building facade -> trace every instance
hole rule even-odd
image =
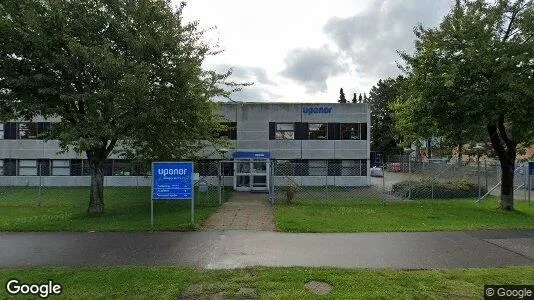
[[[221,103],[220,117],[230,130],[224,134],[228,139],[228,145],[219,149],[212,145],[206,145],[201,154],[204,158],[195,170],[202,176],[214,175],[213,165],[224,164],[222,174],[226,185],[232,185],[238,190],[263,190],[270,184],[268,180],[291,176],[298,184],[313,185],[317,178],[329,177],[329,184],[343,186],[364,186],[370,184],[370,110],[368,104],[310,103],[284,103],[244,102],[244,103]],[[59,154],[59,143],[55,141],[45,141],[40,137],[53,121],[37,118],[30,122],[9,122],[0,125],[0,178],[0,185],[7,186],[86,186],[90,184],[88,164],[84,156],[71,151]],[[129,162],[117,156],[111,156],[104,168],[106,186],[144,186],[150,184],[150,179],[143,171],[131,166]],[[273,170],[274,166],[278,166],[278,170]],[[211,164],[209,168],[201,167]],[[283,171],[280,166],[285,166]]]

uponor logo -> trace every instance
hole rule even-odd
[[[169,169],[163,168],[165,169],[158,169],[158,174],[161,175],[165,176],[168,175],[185,175],[187,171],[186,169],[177,169],[179,168],[173,169]]]
[[[306,114],[327,114],[331,113],[332,109],[332,107],[303,107],[303,113]]]

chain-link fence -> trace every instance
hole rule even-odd
[[[309,161],[305,163],[299,163],[284,161],[272,161],[271,166],[272,175],[271,198],[273,203],[288,203],[301,201],[331,203],[338,201],[367,200],[380,200],[384,198],[384,194],[382,190],[371,185],[370,178],[368,175],[368,160],[346,160],[332,161],[322,160],[320,161]]]
[[[501,169],[498,161],[487,159],[478,159],[465,162],[453,161],[449,159],[430,159],[423,161],[417,161],[408,155],[398,155],[394,156],[387,156],[384,165],[384,192],[395,197],[414,199],[466,198],[482,199],[494,196],[500,196],[501,190]],[[514,176],[514,199],[528,199],[528,164],[523,162],[516,162]]]

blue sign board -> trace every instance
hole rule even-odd
[[[529,175],[534,175],[534,162],[529,162]]]
[[[302,112],[305,114],[330,114],[332,111],[332,107],[303,107]]]
[[[152,199],[155,200],[192,200],[193,196],[193,162],[153,162],[152,167]]]
[[[239,159],[269,159],[270,157],[270,152],[249,152],[241,151],[237,151],[233,153],[233,157]]]

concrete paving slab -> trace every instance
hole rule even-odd
[[[52,266],[109,266],[132,265],[170,265],[216,269],[237,268],[252,266],[303,266],[314,267],[325,266],[347,268],[386,268],[409,269],[459,268],[478,267],[496,267],[518,265],[534,265],[532,256],[521,253],[522,249],[506,248],[462,232],[390,233],[362,233],[340,234],[292,233],[240,230],[231,231],[132,233],[0,233],[0,268]],[[532,245],[533,237],[519,241],[524,245]]]

